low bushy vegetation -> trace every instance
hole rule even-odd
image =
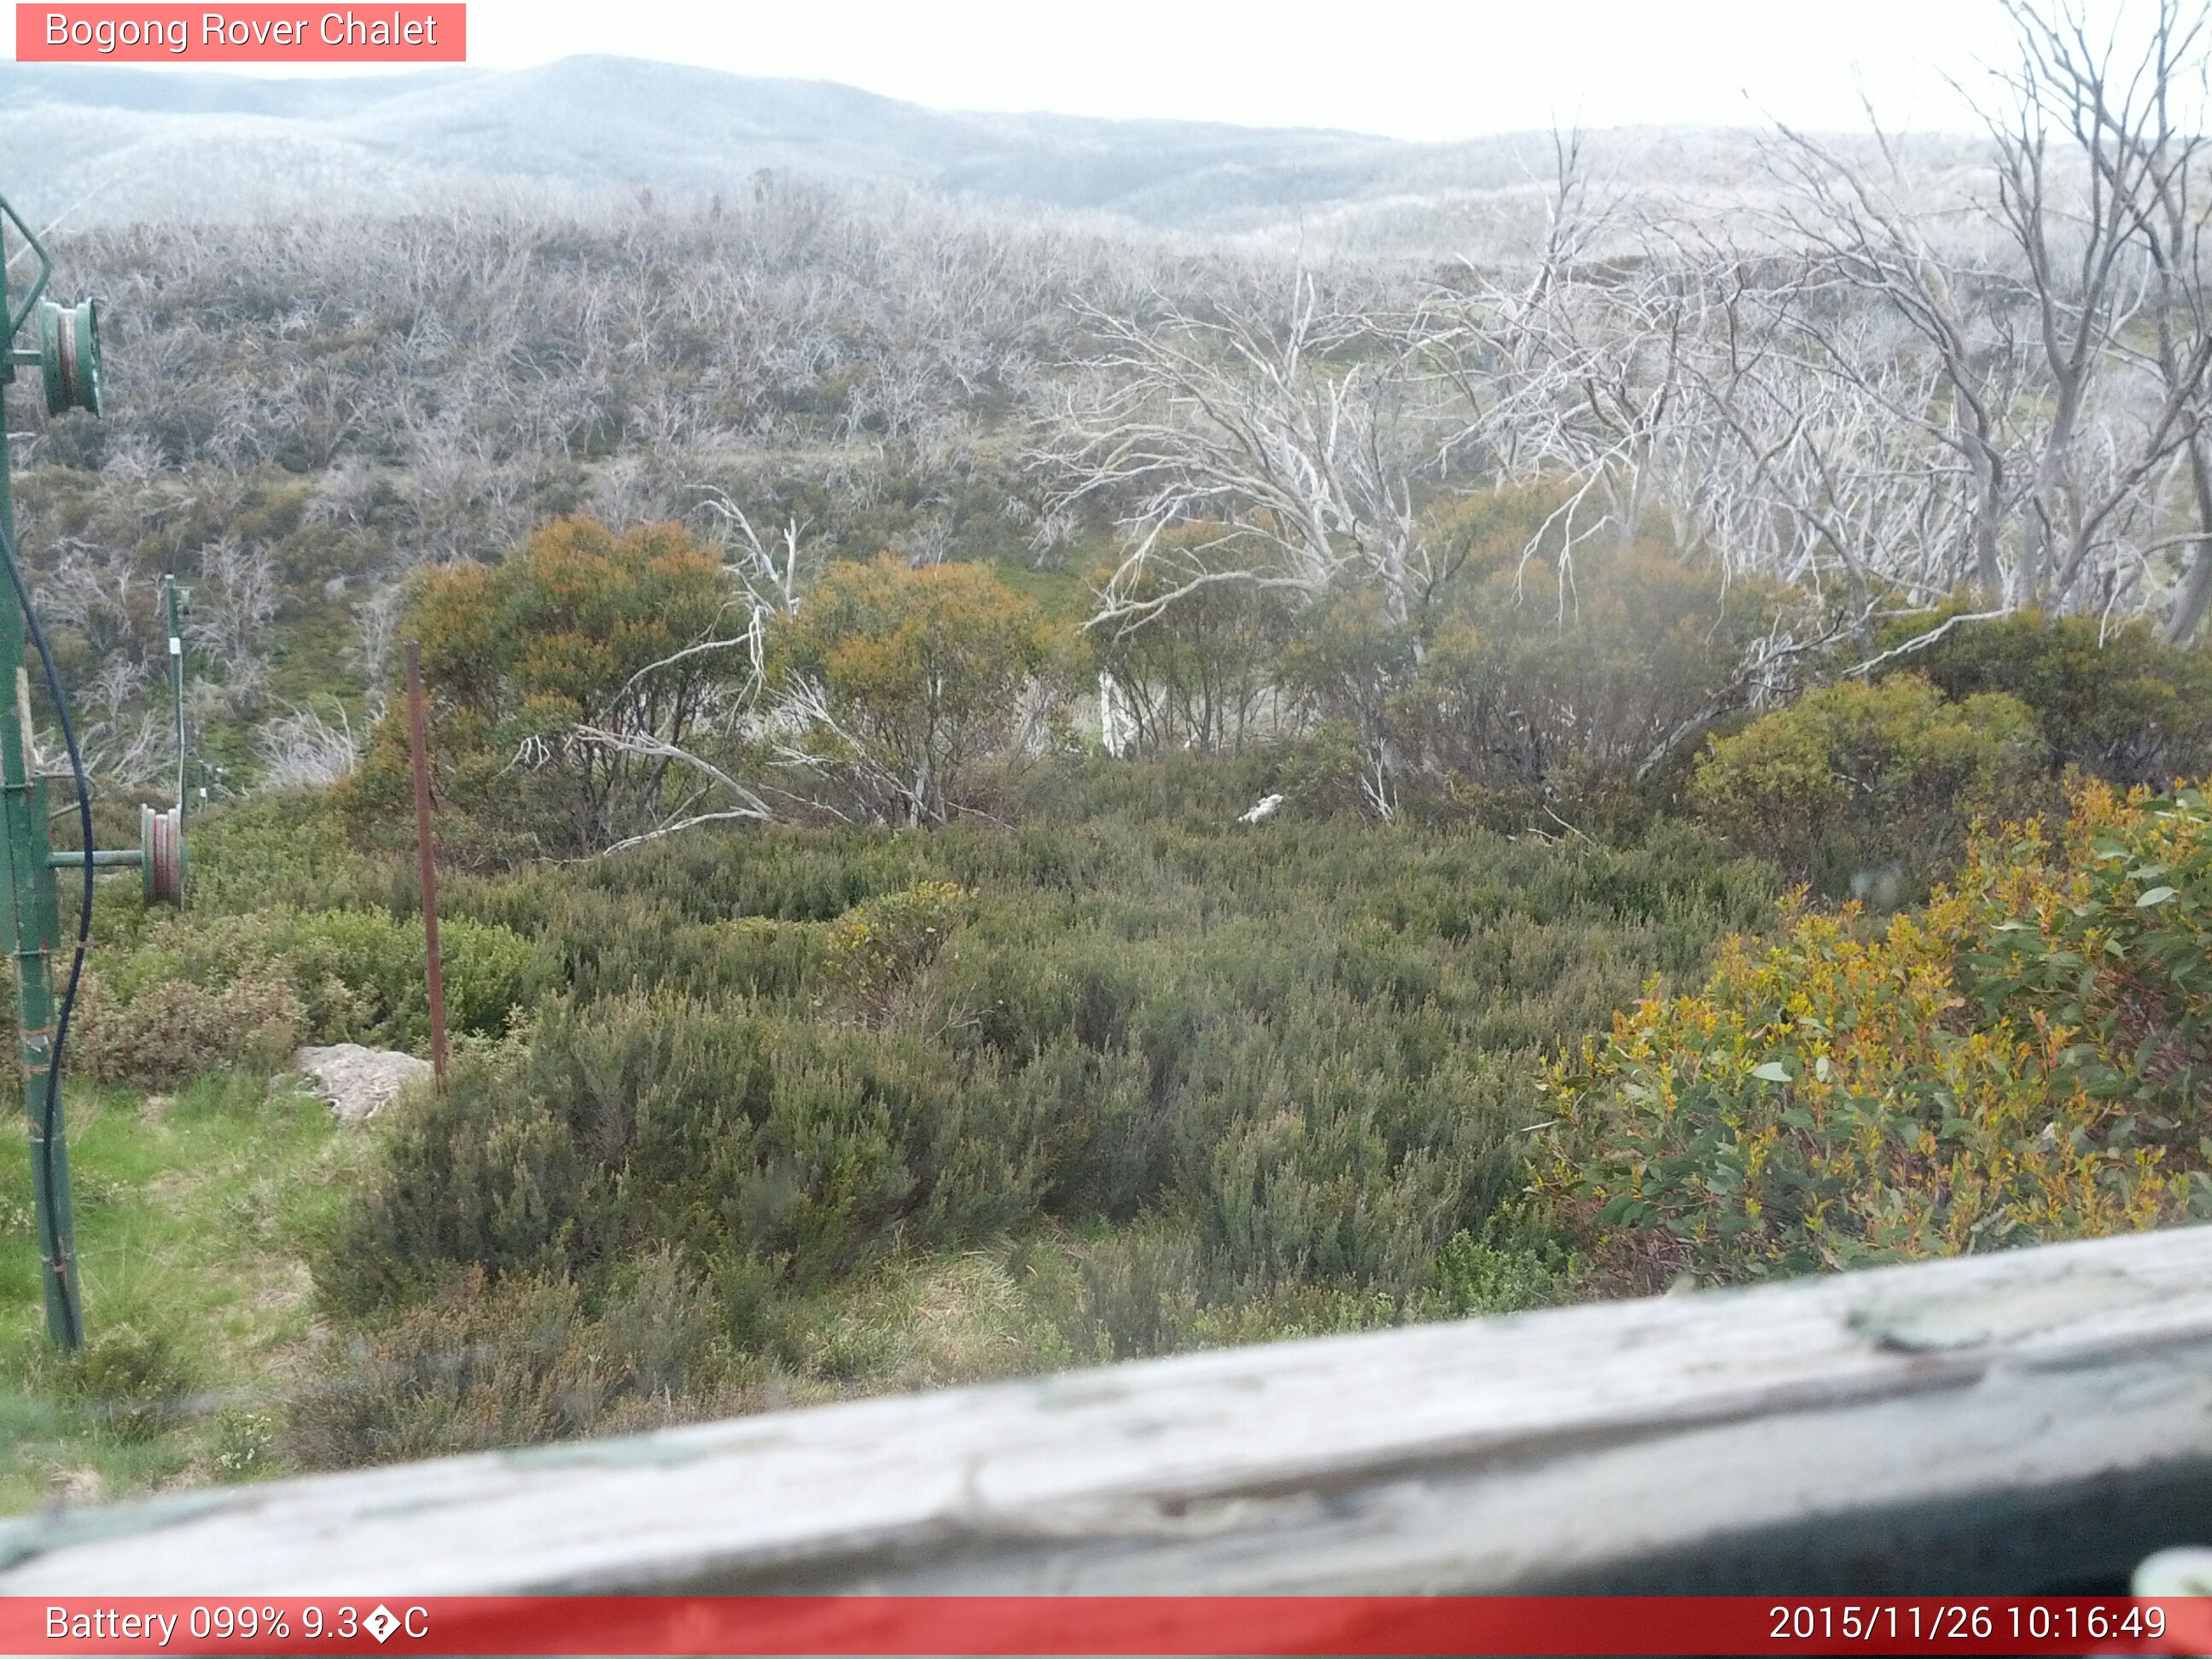
[[[2159,1224],[2203,1210],[2199,903],[2212,903],[2212,817],[2197,794],[2124,793],[2131,760],[2088,740],[2104,708],[2179,707],[2196,659],[2141,639],[2099,659],[2074,635],[1952,630],[1870,678],[1845,677],[1755,715],[1700,639],[1772,624],[1774,596],[1719,587],[1650,549],[1586,562],[1572,611],[1535,612],[1487,519],[1452,520],[1468,579],[1427,617],[1398,619],[1340,594],[1292,613],[1233,583],[1175,628],[1090,639],[1002,569],[878,562],[833,568],[796,611],[767,607],[658,718],[696,717],[659,776],[551,738],[635,698],[676,636],[619,625],[659,581],[705,573],[688,540],[557,526],[500,574],[461,568],[418,590],[459,645],[436,659],[446,979],[456,1074],[340,1140],[280,1078],[301,1042],[425,1048],[422,933],[392,723],[351,784],[224,805],[195,823],[193,907],[180,916],[106,904],[81,1016],[78,1075],[186,1102],[211,1139],[273,1133],[305,1194],[255,1189],[252,1270],[313,1291],[274,1344],[203,1341],[191,1318],[112,1291],[97,1245],[86,1256],[100,1340],[74,1368],[20,1368],[48,1462],[126,1482],[357,1463],[642,1426],[780,1403],[1660,1287],[1684,1273],[1723,1281]],[[168,1212],[167,1177],[132,1152],[112,1189],[88,1188],[88,1240],[116,1212]],[[1122,702],[1118,757],[1070,721],[1070,688],[1102,668]],[[173,1113],[120,1092],[94,1125],[171,1157]],[[726,761],[788,784],[776,810],[729,814]],[[613,606],[590,640],[558,626],[563,581]],[[1960,663],[2057,663],[2000,690]],[[510,601],[514,652],[475,654]],[[2195,753],[2179,712],[2165,757]]]
[[[2062,825],[2019,824],[1975,836],[1963,866],[1924,909],[1869,927],[1855,911],[1796,914],[1771,945],[1732,939],[1705,987],[1686,995],[1649,994],[1552,1079],[1565,1119],[1548,1142],[1547,1195],[1617,1288],[1655,1289],[1680,1270],[1720,1280],[1801,1273],[2130,1230],[2212,1214],[2212,1146],[2203,1103],[2212,1011],[2212,805],[2195,789],[2156,800],[2089,783]]]
[[[356,1042],[410,1049],[422,1048],[428,1037],[422,921],[375,910],[297,911],[279,906],[228,915],[174,915],[149,920],[129,952],[106,956],[87,980],[82,1001],[80,1064],[94,1077],[167,1088],[221,1065],[242,1062],[264,1074],[280,1068],[300,1043]],[[508,929],[457,916],[441,931],[447,1019],[456,1032],[495,1036],[547,988],[551,967],[529,941]]]
[[[2147,622],[2138,619],[2117,623],[2092,617],[2049,617],[2028,611],[1953,629],[1928,648],[1898,662],[1896,669],[1922,676],[1954,701],[1992,692],[2016,697],[2033,710],[2053,774],[2070,769],[2124,786],[2168,789],[2178,780],[2212,774],[2212,654],[2162,645]]]
[[[613,1318],[630,1264],[666,1252],[696,1288],[702,1335],[682,1349],[684,1401],[844,1379],[817,1349],[823,1310],[963,1252],[1026,1252],[1006,1293],[1028,1336],[993,1351],[998,1370],[1361,1324],[1536,1295],[1546,1273],[1528,1241],[1507,1237],[1541,1055],[1626,999],[1646,975],[1695,975],[1722,933],[1765,919],[1773,878],[1700,834],[1669,825],[1627,847],[1514,839],[1474,826],[1346,832],[1340,820],[1237,826],[1219,775],[1191,762],[1138,765],[1121,807],[1012,832],[981,823],[928,832],[782,830],[670,842],[599,864],[465,884],[455,902],[542,941],[566,987],[519,1050],[489,1056],[386,1132],[377,1164],[317,1261],[325,1300],[368,1335],[380,1376],[427,1339],[486,1321],[478,1346],[511,1338],[514,1304],[468,1290],[473,1274],[527,1285],[565,1321]],[[349,1455],[472,1442],[450,1376],[420,1393],[381,1392],[347,1407]],[[527,1402],[482,1408],[501,1429],[556,1420]],[[611,1385],[590,1421],[629,1421],[638,1391]],[[468,1386],[538,1390],[543,1375],[487,1371]],[[1146,811],[1150,793],[1180,801],[1202,829]],[[323,1413],[311,1440],[329,1455],[342,1420]]]
[[[1565,775],[1624,779],[1649,738],[1715,687],[1654,705],[1632,688],[1669,681],[1627,638],[1665,602],[1594,579],[1591,626],[1620,630],[1620,662],[1563,676],[1553,765],[1431,749],[1439,784],[1388,824],[1355,779],[1376,750],[1352,704],[1304,739],[1174,761],[1054,762],[1027,778],[1002,823],[698,832],[582,865],[480,876],[456,890],[465,915],[536,941],[555,987],[520,1039],[472,1060],[464,1082],[398,1122],[315,1259],[323,1300],[365,1343],[295,1426],[301,1455],[338,1462],[641,1422],[910,1377],[920,1346],[933,1381],[1662,1285],[1681,1272],[1723,1279],[2157,1224],[2192,1212],[2190,1058],[2142,1048],[2184,1004],[2151,1014],[2133,977],[2096,1017],[2019,990],[2019,915],[2050,922],[2046,990],[2081,963],[2184,958],[2141,933],[2160,908],[2158,835],[2194,842],[2197,796],[2158,809],[2091,780],[2065,836],[1986,827],[2059,798],[2045,708],[1995,690],[1952,696],[1916,673],[1845,680],[1713,738],[1682,782],[1701,830],[1671,815],[1667,777],[1595,839],[1550,811],[1553,834],[1505,830]],[[571,1377],[605,1321],[634,1320],[637,1262],[670,1276],[657,1370]],[[1381,709],[1395,743],[1440,685],[1494,651],[1444,629]],[[1835,891],[1875,869],[1887,924],[1800,896],[1777,916],[1774,863]],[[2094,901],[2136,933],[2079,937],[2087,882],[2123,856],[2135,885]],[[921,1341],[915,1286],[958,1282],[957,1335]],[[440,1367],[401,1387],[433,1352],[503,1352],[520,1342],[532,1358]],[[2177,655],[2136,653],[2113,672],[2173,680]],[[1262,826],[1237,824],[1239,805],[1273,793],[1293,803]],[[1627,1005],[1609,1046],[1585,1039]]]
[[[1713,741],[1698,759],[1690,796],[1713,825],[1826,894],[1875,898],[1887,905],[1924,893],[1929,879],[1956,861],[1969,825],[2032,809],[2045,777],[2046,752],[2032,708],[2007,693],[1985,690],[1954,702],[1923,679],[1903,674],[1873,684],[1850,679],[1810,692],[1790,706]]]

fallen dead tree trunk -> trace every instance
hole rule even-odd
[[[2194,1228],[1803,1281],[1201,1354],[1024,1382],[784,1413],[614,1440],[477,1455],[19,1520],[0,1530],[0,1594],[354,1592],[432,1594],[596,1590],[1039,1592],[1849,1591],[1979,1592],[2118,1589],[2142,1556],[2212,1528],[2212,1228]]]

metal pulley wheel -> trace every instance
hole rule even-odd
[[[39,307],[40,354],[47,407],[51,415],[59,415],[71,409],[82,409],[96,416],[101,410],[100,360],[97,334],[97,302],[88,299],[74,307],[64,307],[52,301],[41,301]]]
[[[181,904],[185,879],[185,858],[180,806],[158,811],[149,805],[142,807],[142,867],[144,897],[149,903]]]

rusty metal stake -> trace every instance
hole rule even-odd
[[[404,660],[408,687],[410,733],[425,940],[433,1066],[437,1086],[443,1088],[447,1073],[447,1041],[436,898],[434,848],[432,836],[431,799],[424,699],[420,669],[419,641],[405,642]]]

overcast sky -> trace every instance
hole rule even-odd
[[[1445,139],[1563,124],[1751,123],[1769,116],[1816,127],[1859,127],[1862,85],[1893,125],[1957,128],[1966,125],[1942,72],[1969,76],[2003,37],[1996,0],[1109,0],[1109,4],[1066,5],[1039,0],[470,0],[471,61],[508,68],[583,52],[608,52],[702,64],[750,74],[830,79],[940,107],[1334,126],[1420,139]]]
[[[1898,125],[1964,125],[1942,72],[1969,73],[2002,38],[1995,0],[1115,0],[1105,5],[1054,5],[1048,0],[825,0],[716,5],[659,0],[471,0],[471,59],[487,65],[512,66],[585,52],[614,52],[761,74],[830,79],[938,106],[1336,126],[1413,138],[1444,139],[1568,123],[1751,122],[1765,114],[1821,127],[1859,126],[1862,84]]]

